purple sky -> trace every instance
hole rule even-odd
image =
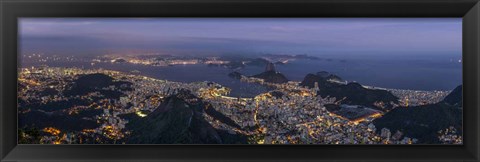
[[[441,54],[457,56],[461,56],[462,18],[302,18],[233,18],[229,19],[217,18],[20,18],[19,29],[22,52],[40,52],[60,54],[104,54],[108,52],[119,53],[136,51],[157,52],[167,54],[247,54],[269,53],[318,55],[327,54],[355,53],[360,54],[384,54],[388,53],[405,55],[432,54]]]

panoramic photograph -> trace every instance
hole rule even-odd
[[[18,18],[18,79],[17,84],[18,144],[200,144],[357,145],[463,145],[462,66],[462,18]]]

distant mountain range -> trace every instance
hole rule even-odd
[[[377,129],[387,128],[394,132],[398,130],[406,134],[404,135],[410,137],[419,139],[419,142],[428,144],[433,143],[438,143],[437,132],[452,126],[458,130],[457,134],[462,134],[462,115],[463,111],[462,106],[462,86],[460,85],[451,92],[444,100],[439,103],[419,106],[407,107],[398,107],[382,116],[382,117],[375,120],[373,122]]]
[[[263,56],[263,57],[270,58],[278,58],[295,59],[306,59],[315,60],[319,60],[320,58],[314,56],[310,56],[305,54],[292,55],[280,54],[266,54],[264,55]]]

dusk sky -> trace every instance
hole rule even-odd
[[[93,55],[91,54],[150,52],[166,54],[249,54],[268,53],[291,54],[306,54],[313,55],[350,53],[366,54],[386,54],[386,53],[407,55],[432,54],[443,54],[461,56],[462,40],[462,18],[305,18],[301,19],[295,18],[232,18],[228,19],[222,18],[20,18],[19,23],[19,30],[22,52],[41,52],[59,54],[78,54]]]

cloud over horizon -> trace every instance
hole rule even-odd
[[[127,49],[138,49],[167,52],[173,54],[198,53],[202,54],[249,53],[290,53],[295,54],[306,53],[312,55],[316,55],[324,53],[358,52],[401,53],[405,55],[424,53],[428,54],[441,53],[450,53],[455,56],[461,55],[462,43],[462,18],[231,18],[227,19],[223,18],[20,18],[19,23],[20,44],[22,52],[34,51],[73,54],[102,54],[105,50],[121,52]]]

